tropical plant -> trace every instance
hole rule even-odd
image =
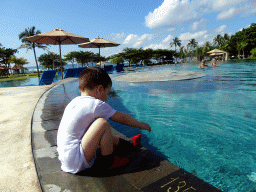
[[[181,45],[181,39],[180,41],[178,37],[175,37],[171,43],[170,44],[171,48],[174,44],[175,48],[175,52],[176,50],[176,46],[180,47]]]
[[[206,42],[205,42],[204,46],[203,44],[202,55],[204,55],[204,57],[207,53],[208,52],[212,49],[211,43],[208,41]]]
[[[184,59],[186,55],[185,54],[185,49],[183,45],[182,47],[180,47],[179,53],[179,57]]]
[[[33,27],[25,29],[24,31],[19,34],[19,40],[20,38],[23,44],[18,48],[27,48],[27,50],[32,49],[33,49],[36,65],[37,68],[38,78],[40,78],[39,68],[38,66],[36,54],[35,50],[36,46],[38,48],[46,49],[48,47],[39,43],[36,43],[25,40],[25,38],[36,35],[41,34],[41,31],[39,30],[35,31],[35,26],[33,26]]]
[[[74,69],[74,63],[76,59],[76,56],[77,52],[75,51],[72,52],[69,52],[68,54],[63,57],[65,57],[64,61],[67,61],[72,63]]]
[[[256,48],[255,48],[250,51],[252,58],[256,58]]]
[[[198,42],[195,42],[197,41],[193,38],[194,39],[189,40],[188,46],[192,48],[193,49],[195,49],[197,46]]]
[[[218,47],[222,47],[223,46],[225,42],[223,37],[219,34],[213,39],[214,46]]]
[[[82,65],[83,67],[85,64],[86,62],[88,66],[88,63],[91,59],[92,54],[90,53],[92,52],[82,51],[78,51],[80,52],[76,52],[74,56],[75,56],[76,61]]]
[[[5,47],[1,47],[0,50],[0,63],[5,65],[6,67],[10,67],[9,59],[18,51],[15,49],[8,48],[6,49]]]
[[[23,65],[28,64],[27,60],[22,57],[18,58],[14,55],[9,59],[8,63],[9,62],[10,63],[14,63],[16,67],[17,66],[22,66],[23,68]],[[22,73],[24,73],[24,69],[22,69]],[[18,73],[19,75],[19,70]]]
[[[226,42],[230,40],[230,37],[226,32],[223,37],[224,41]]]
[[[124,62],[123,58],[119,56],[120,57],[115,57],[111,59],[110,60],[111,63],[115,64],[119,64]]]
[[[201,47],[197,46],[195,50],[195,54],[197,58],[197,60],[199,60],[200,62],[202,55],[203,57],[203,47]]]
[[[56,67],[60,67],[60,62],[59,55],[55,53],[51,52],[47,52],[49,53],[41,54],[38,58],[38,60],[40,64],[41,65],[45,68],[47,69],[52,68],[50,69],[55,69]],[[62,63],[62,65],[65,65],[66,64],[64,60]]]

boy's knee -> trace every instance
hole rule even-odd
[[[105,127],[108,128],[109,127],[110,129],[110,125],[108,121],[103,118],[98,118],[93,122],[99,124],[100,124],[100,125]]]

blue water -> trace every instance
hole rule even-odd
[[[143,133],[142,144],[146,147],[154,150],[159,154],[165,157],[174,164],[184,169],[220,189],[224,191],[256,191],[256,82],[256,63],[240,63],[228,62],[220,65],[216,68],[198,69],[196,65],[189,64],[153,67],[145,70],[178,70],[202,72],[207,75],[203,78],[181,81],[175,81],[152,83],[139,83],[133,84],[117,82],[114,81],[113,86],[116,94],[111,96],[108,102],[115,109],[129,113],[139,120],[147,122],[151,125],[152,129],[151,133],[134,128],[131,128],[112,122],[112,126],[127,136],[131,136],[138,133]]]
[[[39,81],[38,77],[33,77],[35,78],[28,78],[24,80],[16,80],[2,81],[0,83],[0,87],[12,87],[29,86],[34,86],[39,85]],[[79,64],[73,64],[75,65],[73,65],[69,64],[64,66],[65,69],[76,67],[74,68],[81,67],[83,66]],[[33,67],[27,67],[28,69],[28,73],[34,72],[37,69],[36,66],[31,66]],[[61,80],[61,76],[56,76],[54,79],[54,81]],[[89,63],[88,65],[89,67],[97,65],[94,63]],[[43,71],[43,70],[47,70],[41,66],[39,66],[39,69]],[[112,63],[106,62],[110,64]]]
[[[2,81],[0,83],[0,87],[14,87],[29,86],[38,86],[39,84],[39,78],[37,77],[33,77],[35,78],[28,78],[24,80],[18,80]],[[61,76],[56,76],[54,79],[54,81],[61,80]]]

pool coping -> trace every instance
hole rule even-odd
[[[71,78],[67,80],[57,82],[50,88],[39,98],[33,113],[31,124],[31,140],[32,152],[39,181],[42,191],[117,191],[151,191],[173,189],[183,188],[183,190],[210,191],[221,191],[193,175],[178,167],[158,155],[153,151],[149,150],[142,146],[128,154],[130,161],[126,166],[112,170],[106,173],[102,173],[95,169],[83,171],[75,175],[63,172],[60,167],[60,162],[58,159],[56,139],[58,127],[62,115],[66,105],[70,102],[67,92],[68,86],[72,86],[72,82],[77,78]],[[113,134],[123,138],[127,137],[112,128]]]

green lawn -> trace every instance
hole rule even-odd
[[[27,77],[28,75],[30,79],[31,78],[38,77],[37,71],[36,73],[32,73],[22,74],[17,75],[19,74],[14,74],[14,79],[13,80],[19,80],[25,79],[29,78]],[[11,77],[4,78],[0,77],[0,81],[12,81],[12,79],[9,78]],[[40,74],[40,78],[42,74],[42,73],[41,71]]]

